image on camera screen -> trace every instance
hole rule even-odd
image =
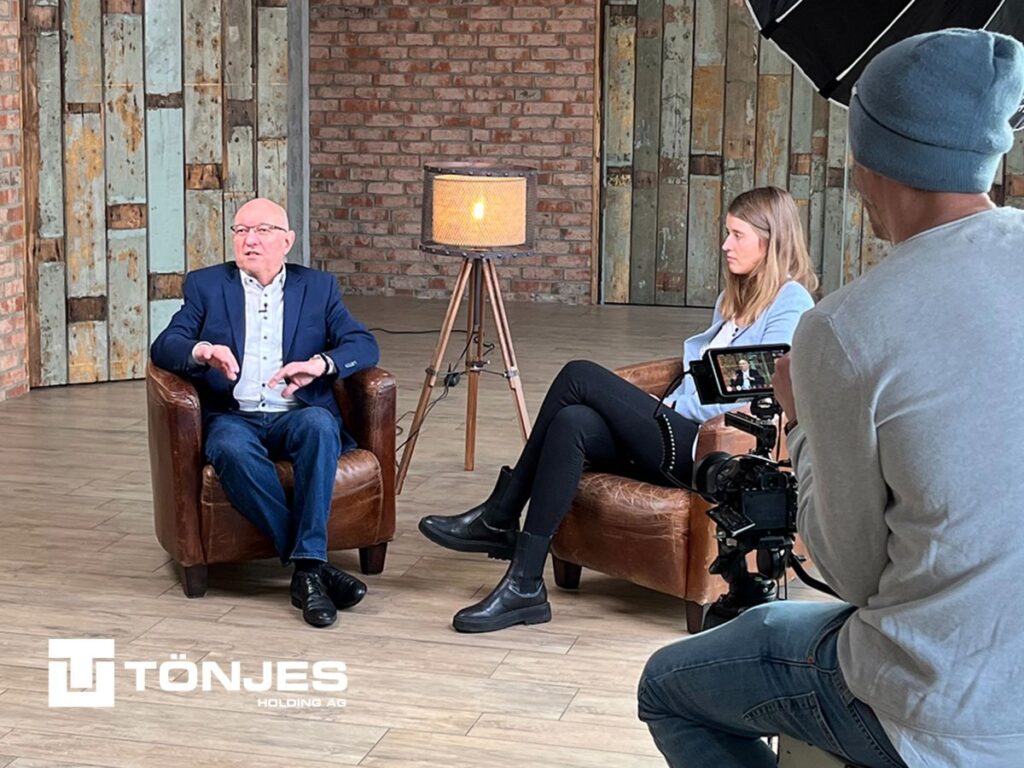
[[[724,396],[763,396],[773,393],[772,382],[776,361],[788,351],[788,347],[784,345],[770,347],[738,348],[715,350],[712,354],[713,368],[720,393]]]

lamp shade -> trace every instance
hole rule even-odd
[[[426,166],[421,248],[426,251],[450,255],[475,256],[506,256],[525,255],[533,250],[533,230],[536,193],[536,170],[531,168],[509,167],[476,163],[452,163],[442,166]]]

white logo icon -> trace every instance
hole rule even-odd
[[[50,708],[63,707],[75,707],[90,708],[113,707],[115,702],[115,641],[111,639],[49,639],[49,704]]]

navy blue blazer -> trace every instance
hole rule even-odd
[[[305,361],[321,351],[330,356],[338,370],[336,375],[322,377],[297,390],[295,396],[301,404],[320,406],[329,410],[338,420],[341,431],[343,452],[356,447],[355,441],[346,431],[331,387],[336,376],[345,377],[379,363],[379,348],[373,335],[344,307],[335,277],[328,273],[286,263],[287,274],[284,287],[283,362]],[[239,270],[234,261],[189,272],[184,281],[184,303],[152,345],[151,356],[155,365],[187,377],[197,389],[205,421],[210,415],[239,410],[233,395],[234,384],[217,369],[192,363],[192,350],[200,340],[229,347],[241,366],[244,357],[245,331],[245,299]]]

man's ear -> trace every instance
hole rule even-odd
[[[288,254],[293,246],[296,237],[294,231],[288,230],[284,236],[284,254]]]

